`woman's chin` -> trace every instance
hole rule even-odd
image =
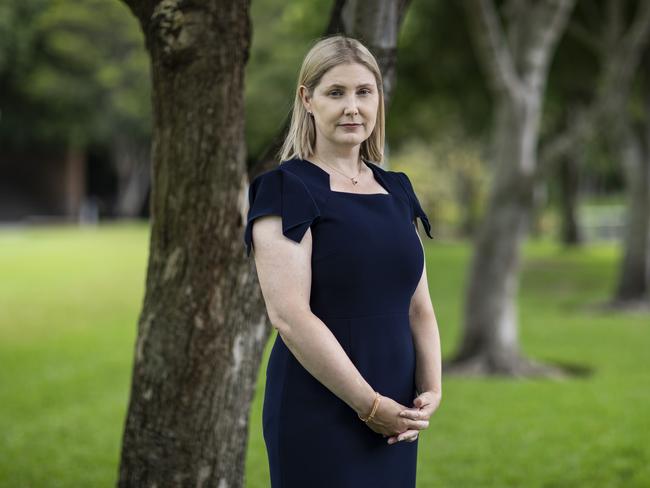
[[[350,134],[350,135],[337,138],[340,144],[351,145],[357,145],[361,143],[366,139],[362,136],[358,134]]]

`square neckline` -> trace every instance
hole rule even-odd
[[[368,196],[377,196],[392,197],[393,195],[379,178],[378,178],[374,167],[373,169],[372,164],[368,163],[365,159],[361,158],[364,164],[372,170],[373,177],[378,184],[388,192],[386,193],[360,193],[348,192],[336,191],[331,189],[331,175],[326,171],[322,168],[311,161],[307,159],[301,159],[307,163],[323,173],[327,178],[327,187],[329,192],[335,194],[347,195]]]

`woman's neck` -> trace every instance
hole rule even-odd
[[[347,174],[355,174],[359,169],[361,161],[360,154],[357,147],[352,153],[344,154],[338,154],[331,152],[315,150],[314,155],[316,160],[329,166],[337,169]]]

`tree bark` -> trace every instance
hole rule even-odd
[[[645,106],[644,116],[638,128],[635,127],[627,102],[632,87],[624,87],[618,91],[619,96],[612,97],[612,128],[607,132],[615,152],[622,164],[627,190],[627,215],[618,282],[612,304],[616,307],[634,307],[641,305],[650,306],[650,76],[648,42],[650,38],[650,3],[642,1],[630,31],[628,43],[634,48],[634,59],[638,65],[639,61],[644,55],[642,87],[642,102]]]
[[[578,213],[579,191],[579,178],[581,162],[577,158],[581,157],[577,154],[573,157],[565,157],[560,164],[559,181],[560,185],[561,233],[561,240],[564,245],[574,247],[582,244],[583,240],[579,225]]]
[[[508,25],[507,31],[502,30],[500,17],[492,0],[465,0],[464,4],[475,44],[477,56],[482,65],[495,100],[495,126],[492,147],[495,174],[484,219],[477,234],[466,293],[465,318],[462,343],[458,355],[445,365],[448,372],[457,371],[485,374],[529,375],[536,374],[560,374],[555,370],[524,359],[520,355],[516,304],[521,245],[529,230],[537,172],[537,144],[542,105],[549,66],[556,45],[563,32],[574,4],[573,0],[520,1],[508,3],[503,13]]]
[[[200,2],[125,0],[141,24],[151,60],[153,117],[152,148],[151,238],[144,302],[138,325],[128,411],[124,428],[118,485],[122,487],[183,486],[204,487],[242,487],[248,434],[248,413],[267,336],[266,324],[257,283],[247,271],[241,239],[241,199],[245,191],[244,100],[244,72],[250,46],[249,1],[215,0]]]
[[[70,141],[66,149],[64,163],[63,181],[65,190],[63,193],[64,197],[64,210],[66,218],[73,221],[77,221],[80,217],[80,213],[83,200],[86,194],[86,166],[87,162],[85,150],[79,147],[74,142]]]
[[[614,302],[618,305],[650,301],[649,292],[649,274],[648,269],[650,258],[650,162],[647,154],[644,154],[642,142],[636,134],[628,126],[625,135],[618,138],[617,145],[617,151],[623,164],[628,197],[626,227],[623,244],[623,257],[620,264],[620,274]]]
[[[114,208],[114,215],[123,218],[134,218],[140,215],[149,189],[151,179],[150,148],[142,143],[131,139],[123,134],[114,138],[112,146],[112,165],[117,175],[117,190]]]

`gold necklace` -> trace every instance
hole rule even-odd
[[[329,165],[317,157],[318,161],[319,161],[327,166],[332,169],[338,172],[347,178],[351,180],[354,185],[358,184],[358,178],[361,172],[361,162],[359,162],[359,171],[355,177],[350,177],[345,174],[339,170]]]

